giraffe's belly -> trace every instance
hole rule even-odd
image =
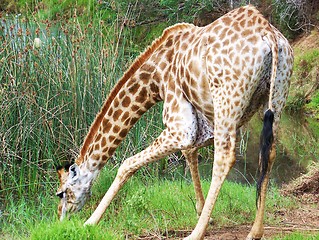
[[[202,147],[207,145],[211,145],[214,137],[214,112],[213,99],[210,91],[208,81],[204,78],[198,79],[195,84],[195,79],[189,78],[182,83],[183,94],[188,102],[192,105],[196,113],[197,121],[197,129],[196,140],[193,147]]]
[[[199,111],[196,111],[197,115],[197,135],[195,143],[194,142],[194,147],[201,147],[213,144],[214,132],[214,125],[208,121],[206,117]]]

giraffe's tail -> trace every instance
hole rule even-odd
[[[266,175],[268,170],[268,166],[270,155],[270,151],[274,140],[273,133],[274,112],[272,110],[268,109],[264,114],[263,127],[260,138],[260,151],[259,162],[260,176],[257,183],[257,194],[256,205],[258,202],[258,200],[260,196],[262,183]]]
[[[277,72],[278,58],[279,53],[278,48],[278,40],[274,31],[274,28],[269,24],[270,29],[265,36],[271,50],[272,56],[272,67],[270,79],[269,99],[268,104],[268,110],[264,114],[263,127],[260,138],[260,152],[259,161],[260,176],[257,183],[257,194],[256,205],[260,197],[262,185],[268,170],[269,172],[268,166],[270,155],[270,151],[274,140],[273,131],[274,114],[275,114],[272,104],[274,91]]]
[[[268,43],[271,50],[272,56],[272,67],[270,81],[269,100],[268,105],[269,109],[273,111],[273,108],[272,103],[275,85],[276,78],[277,74],[277,68],[279,59],[279,55],[278,40],[276,34],[275,34],[273,26],[269,24],[269,28],[271,29],[268,34],[266,38],[268,39]]]

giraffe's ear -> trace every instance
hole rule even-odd
[[[80,170],[77,164],[75,163],[73,164],[69,167],[69,180],[72,182],[76,181],[78,178],[80,174]]]
[[[63,175],[68,173],[70,166],[74,164],[73,163],[69,163],[63,166],[57,166],[56,169],[59,179],[61,180]]]
[[[64,167],[60,166],[59,165],[56,169],[58,176],[58,177],[61,181],[62,176],[65,172]]]

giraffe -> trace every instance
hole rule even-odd
[[[288,42],[282,34],[265,19],[255,7],[249,5],[231,11],[206,27],[197,27],[191,24],[177,24],[164,30],[162,36],[157,39],[138,57],[112,90],[91,126],[80,151],[79,155],[74,164],[57,169],[60,182],[56,195],[61,198],[58,208],[58,214],[61,221],[69,213],[78,212],[89,197],[93,181],[131,128],[145,112],[159,101],[163,101],[163,120],[165,128],[152,144],[139,153],[125,160],[119,168],[116,177],[94,212],[85,224],[97,224],[108,206],[120,189],[137,170],[149,163],[162,158],[181,149],[189,166],[195,190],[196,210],[199,217],[198,222],[191,234],[184,239],[203,239],[216,200],[220,189],[235,160],[236,131],[252,117],[260,108],[264,108],[264,124],[261,136],[261,144],[259,158],[261,175],[257,185],[257,208],[255,221],[246,239],[260,239],[263,235],[263,220],[265,208],[266,191],[270,173],[275,157],[276,134],[280,118],[288,93],[293,62],[293,52]],[[198,170],[198,148],[214,144],[214,159],[211,185],[205,200],[202,190]]]

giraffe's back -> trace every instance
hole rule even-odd
[[[269,39],[264,35],[271,33],[278,39],[280,49],[284,49],[281,54],[288,55],[291,51],[287,40],[273,27],[268,22],[253,6],[247,6],[239,9],[233,18],[233,12],[228,13],[208,26],[201,28],[195,27],[185,30],[180,34],[182,51],[177,54],[174,60],[173,65],[181,66],[176,70],[176,81],[187,100],[213,125],[214,121],[214,108],[219,107],[229,106],[225,111],[224,115],[237,119],[242,119],[240,126],[249,119],[268,98],[270,77],[272,68],[272,54]],[[288,57],[282,56],[279,61]],[[184,43],[188,41],[189,45]],[[229,116],[233,114],[237,116]]]

